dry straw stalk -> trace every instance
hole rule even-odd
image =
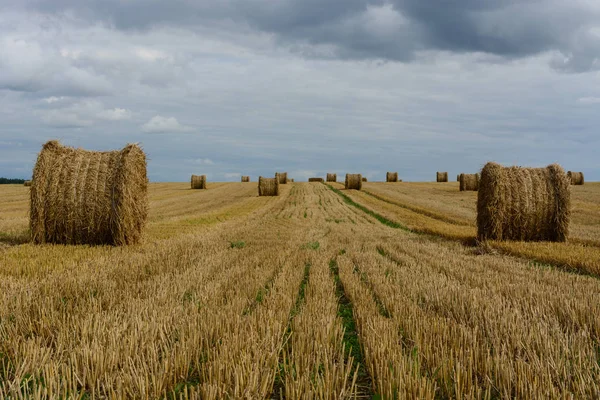
[[[362,182],[367,178],[363,178],[361,174],[346,174],[345,183],[345,189],[350,189],[361,190],[362,188]]]
[[[489,239],[496,240],[546,241],[565,242],[568,236],[570,217],[570,181],[561,166],[553,164],[545,168],[504,167],[496,163],[490,162],[482,169],[479,187],[477,210],[478,239],[483,240]]]
[[[322,182],[325,180],[322,178],[317,177],[313,177],[308,179],[308,182]]]
[[[287,172],[280,172],[276,173],[276,178],[278,178],[280,184],[286,184],[288,183]]]
[[[464,173],[459,175],[460,191],[478,191],[479,185],[479,178],[480,180],[479,174],[464,174]]]
[[[241,178],[241,182],[250,182],[250,177],[248,176],[242,176]]]
[[[206,181],[207,183],[206,175],[192,175],[191,178],[191,189],[206,189]]]
[[[326,178],[327,182],[337,182],[337,174],[335,173],[327,173],[327,174]]]
[[[578,172],[568,171],[567,175],[570,181],[571,186],[572,185],[584,185],[584,176],[583,172]]]
[[[128,245],[139,242],[146,222],[148,211],[146,156],[140,147],[135,144],[129,144],[119,151],[96,152],[62,146],[58,141],[52,140],[43,145],[34,168],[31,190],[30,215],[30,227],[33,243]]]
[[[436,174],[436,178],[437,182],[448,182],[448,173],[446,172],[437,172]]]
[[[259,196],[279,196],[279,189],[280,181],[278,175],[274,178],[265,178],[260,175],[258,183],[258,192]]]
[[[396,172],[387,172],[386,175],[386,182],[398,182],[398,173]]]

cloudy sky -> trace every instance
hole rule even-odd
[[[206,173],[210,180],[238,180],[241,174],[269,175],[283,169],[298,180],[331,172],[361,172],[372,179],[382,180],[386,171],[397,171],[404,180],[433,180],[438,169],[454,174],[478,170],[488,160],[536,167],[559,161],[565,168],[585,172],[587,181],[600,179],[600,0],[585,0],[107,0],[0,0],[0,176],[29,178],[38,151],[45,141],[57,138],[67,145],[99,150],[119,149],[129,142],[140,142],[148,155],[149,178],[154,181],[187,181],[191,173]]]

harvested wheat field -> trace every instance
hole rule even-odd
[[[279,186],[279,196],[258,196],[256,186],[240,183],[213,183],[204,190],[189,190],[190,183],[152,183],[148,184],[149,215],[141,242],[131,246],[31,244],[28,215],[30,188],[19,185],[0,185],[0,398],[35,398],[354,399],[599,398],[600,386],[600,183],[570,186],[572,210],[569,235],[565,243],[489,241],[483,246],[475,243],[477,192],[458,190],[458,183],[366,183],[357,176],[363,190],[346,190],[343,183],[299,183]]]

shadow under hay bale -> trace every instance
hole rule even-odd
[[[287,172],[279,172],[275,174],[276,178],[278,178],[280,184],[286,184],[288,183]]]
[[[584,180],[584,175],[582,172],[578,172],[568,171],[567,174],[568,177],[571,185],[584,185],[585,181]]]
[[[324,179],[323,178],[313,177],[314,178],[310,178],[309,177],[308,182],[324,182]]]
[[[477,212],[478,239],[565,242],[568,236],[570,217],[570,193],[569,180],[563,169],[556,163],[543,168],[504,167],[496,163],[490,162],[482,170],[479,184]]]
[[[479,185],[479,174],[464,174],[464,173],[459,175],[459,179],[460,185],[459,184],[460,191],[478,191]]]
[[[396,172],[387,172],[386,175],[386,182],[398,182],[398,173]]]
[[[437,172],[436,174],[436,178],[437,182],[448,182],[448,173],[446,172]]]
[[[345,181],[345,189],[350,189],[361,190],[362,188],[362,183],[365,178],[362,178],[361,174],[346,174]]]
[[[337,182],[337,174],[333,173],[327,173],[326,180],[328,182]]]
[[[192,175],[191,178],[191,189],[207,189],[206,184],[207,182],[206,175]]]
[[[90,151],[63,146],[57,141],[48,141],[39,154],[34,169],[31,189],[30,216],[30,225],[31,235],[33,243],[129,245],[139,242],[146,223],[148,211],[146,156],[140,147],[135,144],[129,144],[120,151],[108,151],[104,152]]]
[[[241,178],[241,182],[250,182],[250,177],[248,176],[242,176]]]
[[[258,182],[258,192],[259,196],[279,196],[279,177],[271,178],[265,178],[260,175]]]

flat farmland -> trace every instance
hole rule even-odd
[[[306,399],[383,398],[387,399],[596,398],[600,397],[600,184],[592,183],[572,188],[573,213],[569,241],[563,244],[505,242],[475,243],[475,192],[458,192],[458,183],[366,183],[361,191],[344,190],[341,184],[299,183],[281,185],[279,197],[258,197],[255,183],[212,183],[207,190],[190,190],[188,183],[152,183],[149,188],[150,212],[143,244],[129,247],[38,245],[28,243],[28,188],[18,185],[0,185],[0,398],[99,398]]]

